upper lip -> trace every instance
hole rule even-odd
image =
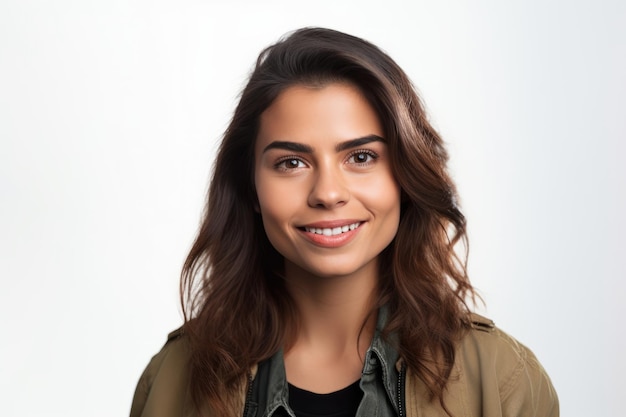
[[[306,227],[313,228],[318,228],[322,229],[327,228],[333,228],[345,226],[356,223],[362,223],[362,220],[350,219],[341,219],[339,220],[334,220],[320,221],[306,224],[299,226],[302,228]]]

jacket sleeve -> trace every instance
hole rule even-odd
[[[153,417],[183,415],[182,410],[186,401],[186,350],[183,342],[180,337],[182,333],[180,329],[169,334],[167,342],[158,353],[154,355],[142,374],[136,387],[130,411],[130,417]]]
[[[449,413],[444,410],[436,399],[429,401],[428,391],[423,381],[409,370],[406,380],[406,417],[559,417],[559,407],[557,395],[547,374],[535,356],[529,349],[497,327],[489,320],[474,314],[474,324],[458,345],[454,369],[448,382],[444,397],[444,401]]]
[[[483,388],[482,399],[483,412],[489,410],[488,415],[507,417],[559,417],[559,407],[557,394],[547,374],[531,350],[506,333],[494,326],[490,320],[475,315],[474,328],[465,346],[464,364],[469,376],[475,381],[480,381]]]
[[[145,404],[150,388],[150,382],[152,378],[153,371],[155,367],[153,362],[156,360],[156,354],[145,369],[140,378],[136,387],[131,406],[130,417],[140,417],[144,408]]]
[[[512,341],[520,346],[517,352],[519,356],[518,363],[511,373],[510,378],[500,387],[500,396],[502,404],[502,413],[504,417],[559,417],[559,406],[557,394],[546,372],[533,353],[524,346]]]

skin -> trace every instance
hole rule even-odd
[[[285,258],[285,277],[287,288],[298,310],[299,325],[296,336],[285,353],[285,366],[289,382],[301,388],[320,393],[327,393],[343,388],[360,378],[363,357],[373,335],[376,317],[368,316],[378,280],[378,256],[396,235],[400,216],[400,189],[392,174],[387,147],[378,115],[356,87],[345,83],[332,83],[323,87],[293,86],[285,90],[261,116],[259,133],[255,145],[255,183],[261,216],[269,240]]]

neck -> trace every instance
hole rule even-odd
[[[307,364],[315,364],[319,370],[328,369],[324,373],[333,373],[341,368],[339,388],[352,382],[359,376],[362,368],[362,361],[373,337],[376,323],[376,314],[371,314],[375,299],[378,276],[376,266],[347,276],[322,277],[312,276],[295,265],[287,263],[285,268],[287,288],[295,304],[298,316],[294,338],[285,350],[285,365],[290,382],[302,387],[302,380],[311,381],[312,371]],[[320,392],[326,389],[325,382],[310,387]],[[319,376],[325,380],[324,375]]]
[[[324,277],[314,276],[292,264],[287,262],[285,270],[287,289],[295,304],[298,314],[298,330],[296,334],[296,339],[314,341],[332,340],[334,345],[350,344],[354,345],[362,329],[367,334],[375,328],[375,320],[368,320],[371,329],[362,327],[371,312],[375,299],[377,284],[377,269],[375,265],[347,276],[340,276]]]

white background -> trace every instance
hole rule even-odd
[[[363,37],[385,49],[406,70],[421,92],[435,124],[449,144],[453,169],[470,227],[470,271],[488,306],[483,310],[503,328],[536,351],[559,392],[563,416],[614,416],[623,414],[626,339],[624,326],[626,201],[625,139],[626,1],[433,1],[427,2],[373,1],[239,1],[3,0],[0,9],[0,416],[126,416],[136,381],[151,355],[161,347],[167,333],[181,323],[178,295],[178,273],[197,228],[216,144],[236,103],[237,96],[260,49],[290,30],[307,25],[327,26]]]

